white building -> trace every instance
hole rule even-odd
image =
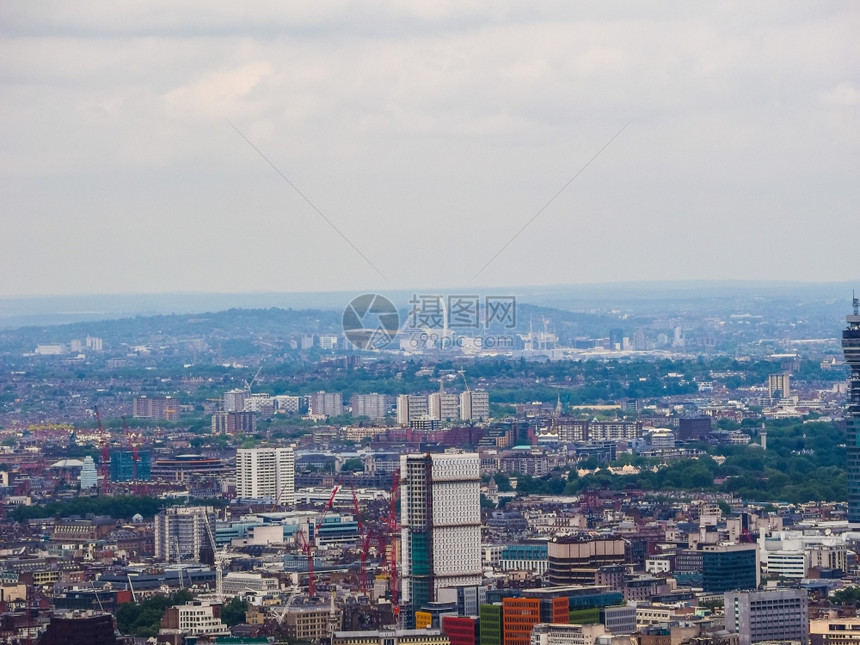
[[[419,417],[427,415],[429,410],[427,397],[419,395],[398,395],[396,403],[396,409],[397,423],[402,426],[409,425],[411,421]]]
[[[594,645],[596,638],[606,633],[606,628],[601,623],[584,625],[576,624],[565,624],[539,623],[533,627],[530,639],[530,645]]]
[[[220,616],[221,606],[195,601],[190,603],[169,608],[165,613],[162,625],[168,629],[179,629],[186,635],[210,637],[221,636],[229,636],[231,632],[226,624],[222,622]]]
[[[94,462],[91,456],[87,456],[84,458],[80,476],[80,485],[82,490],[86,490],[98,487],[98,477]]]
[[[225,595],[231,596],[248,592],[253,592],[259,594],[265,594],[279,591],[279,584],[277,578],[264,576],[260,573],[244,572],[235,572],[231,571],[224,576],[223,581],[223,588]]]
[[[488,420],[490,415],[489,404],[489,394],[485,391],[470,391],[468,390],[460,394],[460,419],[465,420]]]
[[[480,520],[480,459],[478,453],[445,453],[441,454],[414,454],[401,456],[401,486],[403,593],[405,601],[411,601],[417,608],[437,599],[437,589],[463,585],[480,585],[482,580]]]
[[[183,561],[199,561],[201,549],[211,547],[206,525],[206,516],[214,534],[217,516],[213,507],[209,506],[202,506],[180,507],[176,506],[168,508],[158,513],[154,518],[155,530],[155,559],[162,562],[182,560]]]
[[[295,456],[292,447],[270,448],[238,449],[236,455],[236,497],[240,499],[251,499],[268,498],[280,505],[291,505],[295,503]]]

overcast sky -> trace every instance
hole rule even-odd
[[[0,295],[191,291],[285,291],[405,289],[693,279],[844,281],[860,277],[860,2],[501,2],[147,2],[5,2],[0,5],[0,209]],[[611,144],[479,274],[475,276],[611,139]],[[262,153],[325,218],[261,157]]]

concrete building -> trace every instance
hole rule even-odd
[[[133,399],[133,417],[157,420],[176,421],[179,419],[179,402],[175,399],[171,397],[154,397],[140,396]]]
[[[254,412],[246,411],[221,411],[213,414],[211,421],[211,430],[212,434],[237,434],[241,433],[252,434],[256,431],[256,416]]]
[[[531,630],[530,645],[594,645],[597,637],[607,633],[603,624],[588,624],[584,625],[570,624],[539,623]]]
[[[267,498],[280,505],[293,505],[295,501],[295,456],[292,448],[271,448],[237,449],[236,454],[236,498],[241,499],[254,499]]]
[[[331,645],[451,645],[450,639],[438,629],[422,629],[408,630],[399,629],[395,630],[369,631],[337,631],[332,634]]]
[[[460,394],[460,420],[486,421],[490,418],[489,395],[487,391],[472,391],[468,390]]]
[[[388,411],[388,404],[386,395],[382,394],[372,393],[370,394],[357,394],[352,396],[351,401],[351,412],[353,417],[367,416],[373,421],[384,420]]]
[[[460,397],[456,394],[439,392],[428,395],[428,414],[435,419],[444,421],[456,419],[460,417]]]
[[[339,416],[343,414],[342,393],[329,393],[321,391],[310,395],[309,400],[309,412],[314,415],[335,416]]]
[[[210,506],[191,506],[189,507],[170,507],[158,513],[154,518],[155,538],[155,559],[162,562],[176,561],[178,556],[182,561],[195,561],[199,562],[201,549],[205,548],[211,548],[204,517],[207,516],[213,531],[217,517],[214,508]]]
[[[235,389],[225,392],[222,396],[222,411],[227,412],[239,412],[244,411],[244,406],[246,394],[246,391],[242,389]]]
[[[404,426],[409,425],[411,421],[419,417],[427,416],[429,412],[428,399],[426,396],[416,395],[398,395],[396,403],[396,413],[398,425]]]
[[[860,645],[860,616],[850,618],[830,618],[810,621],[809,627],[810,635],[810,645]]]
[[[161,628],[166,629],[177,629],[187,635],[211,638],[219,636],[230,636],[230,631],[226,624],[221,621],[221,605],[195,601],[184,605],[178,605],[167,609],[161,621]]]
[[[747,645],[768,641],[794,641],[807,645],[809,641],[808,599],[806,589],[788,589],[772,591],[735,591],[724,594],[725,622],[726,631],[739,634],[739,645]]]
[[[770,399],[785,399],[790,397],[790,374],[786,373],[780,373],[778,374],[771,374],[768,378],[768,391]]]
[[[401,492],[403,591],[404,601],[411,602],[416,609],[436,600],[439,588],[466,585],[481,585],[482,579],[480,520],[480,461],[477,453],[443,453],[445,454],[401,455]]]

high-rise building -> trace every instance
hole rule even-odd
[[[849,400],[846,415],[846,444],[848,479],[848,519],[850,524],[860,524],[860,446],[858,442],[860,438],[860,299],[853,298],[853,315],[846,316],[847,326],[842,335],[842,345],[846,363],[850,366],[851,372],[849,386]]]
[[[223,411],[214,413],[211,420],[211,430],[213,434],[233,434],[246,433],[253,434],[256,430],[256,416],[254,412],[229,412]]]
[[[133,418],[144,418],[158,420],[177,421],[179,418],[179,404],[177,400],[170,396],[162,397],[153,397],[141,396],[135,398],[133,402]]]
[[[476,391],[468,390],[460,393],[460,418],[463,420],[488,420],[490,415],[489,410],[489,394],[485,391]]]
[[[428,395],[428,414],[434,418],[440,420],[450,420],[457,419],[460,415],[460,398],[457,394],[441,392],[438,392]]]
[[[786,373],[780,373],[778,374],[770,374],[768,378],[768,385],[769,397],[773,399],[782,399],[790,397],[790,374]]]
[[[199,506],[181,507],[175,506],[166,509],[156,514],[154,523],[155,527],[155,558],[161,562],[176,561],[178,556],[183,561],[200,561],[200,554],[202,549],[211,549],[211,545],[206,527],[206,517],[213,531],[217,517],[214,508],[210,506]]]
[[[91,456],[86,456],[83,461],[80,477],[80,485],[82,490],[86,490],[98,487],[98,476],[94,462]]]
[[[352,417],[366,416],[375,421],[385,419],[388,410],[387,399],[384,394],[370,393],[372,394],[355,394],[351,399]]]
[[[295,458],[293,448],[270,448],[238,449],[236,453],[236,497],[240,499],[251,499],[268,498],[280,505],[291,505],[295,503]]]
[[[409,425],[411,421],[418,417],[427,416],[429,411],[427,397],[419,395],[398,395],[396,403],[396,409],[397,423],[402,426]]]
[[[482,580],[480,529],[480,459],[478,453],[443,453],[445,454],[401,455],[401,495],[403,586],[403,600],[411,603],[414,608],[419,609],[436,600],[439,588],[463,585],[479,585]]]
[[[732,591],[724,594],[725,630],[739,635],[739,645],[750,645],[761,642],[798,642],[802,645],[807,645],[809,641],[808,598],[806,589],[787,589],[767,591]]]
[[[244,404],[246,396],[245,390],[241,389],[234,389],[222,394],[222,409],[226,412],[239,412],[244,410]]]
[[[310,413],[316,415],[335,416],[339,416],[343,414],[343,406],[341,393],[328,393],[321,391],[311,395],[309,401]]]

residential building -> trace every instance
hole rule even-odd
[[[234,389],[222,394],[222,411],[227,412],[239,412],[244,411],[244,406],[246,395],[246,390],[240,389]]]
[[[328,603],[309,605],[293,605],[285,613],[282,624],[287,638],[303,641],[319,642],[329,636],[332,617],[331,611]],[[335,619],[336,625],[340,625],[341,617],[341,609],[335,608]]]
[[[482,579],[480,520],[480,461],[477,453],[445,453],[441,454],[411,454],[401,456],[401,501],[403,584],[403,599],[419,609],[436,600],[439,588],[466,585],[481,585]]]
[[[387,398],[385,394],[370,393],[372,394],[355,394],[351,399],[352,417],[359,417],[363,416],[368,417],[373,421],[384,420],[387,414],[388,409]]]
[[[200,561],[201,548],[211,548],[206,525],[207,518],[213,533],[217,516],[213,507],[209,506],[173,506],[160,512],[154,517],[155,539],[155,559],[162,562],[175,561],[179,558],[183,561]]]
[[[309,401],[309,412],[314,415],[335,416],[339,416],[343,414],[342,393],[328,393],[321,391],[310,395]]]
[[[808,599],[806,589],[786,589],[770,591],[733,591],[724,594],[725,625],[726,631],[739,634],[739,645],[750,645],[761,642],[795,641],[803,645],[808,645],[809,639]]]
[[[828,618],[810,621],[809,625],[810,637],[810,645],[860,645],[860,617],[853,617],[849,618]]]
[[[444,421],[456,419],[460,417],[460,397],[456,394],[441,392],[431,393],[428,397],[428,414],[435,419]]]
[[[269,499],[279,505],[293,505],[295,501],[295,456],[292,447],[270,448],[238,449],[236,453],[236,497],[240,499]]]
[[[133,417],[157,420],[175,421],[179,420],[180,410],[179,402],[171,396],[161,397],[153,397],[141,396],[135,398],[133,402]]]
[[[397,423],[402,426],[409,425],[412,420],[419,417],[427,416],[429,412],[428,403],[428,399],[426,396],[414,395],[398,395],[396,403],[396,409]]]
[[[771,374],[768,378],[768,391],[770,399],[784,399],[790,397],[790,374],[786,373],[780,373],[778,374]]]
[[[212,434],[240,434],[238,433],[253,434],[256,430],[256,413],[248,411],[222,411],[213,413],[211,421],[211,430]]]
[[[483,421],[487,421],[490,417],[489,394],[485,391],[476,391],[468,390],[460,394],[460,419],[464,420]]]

